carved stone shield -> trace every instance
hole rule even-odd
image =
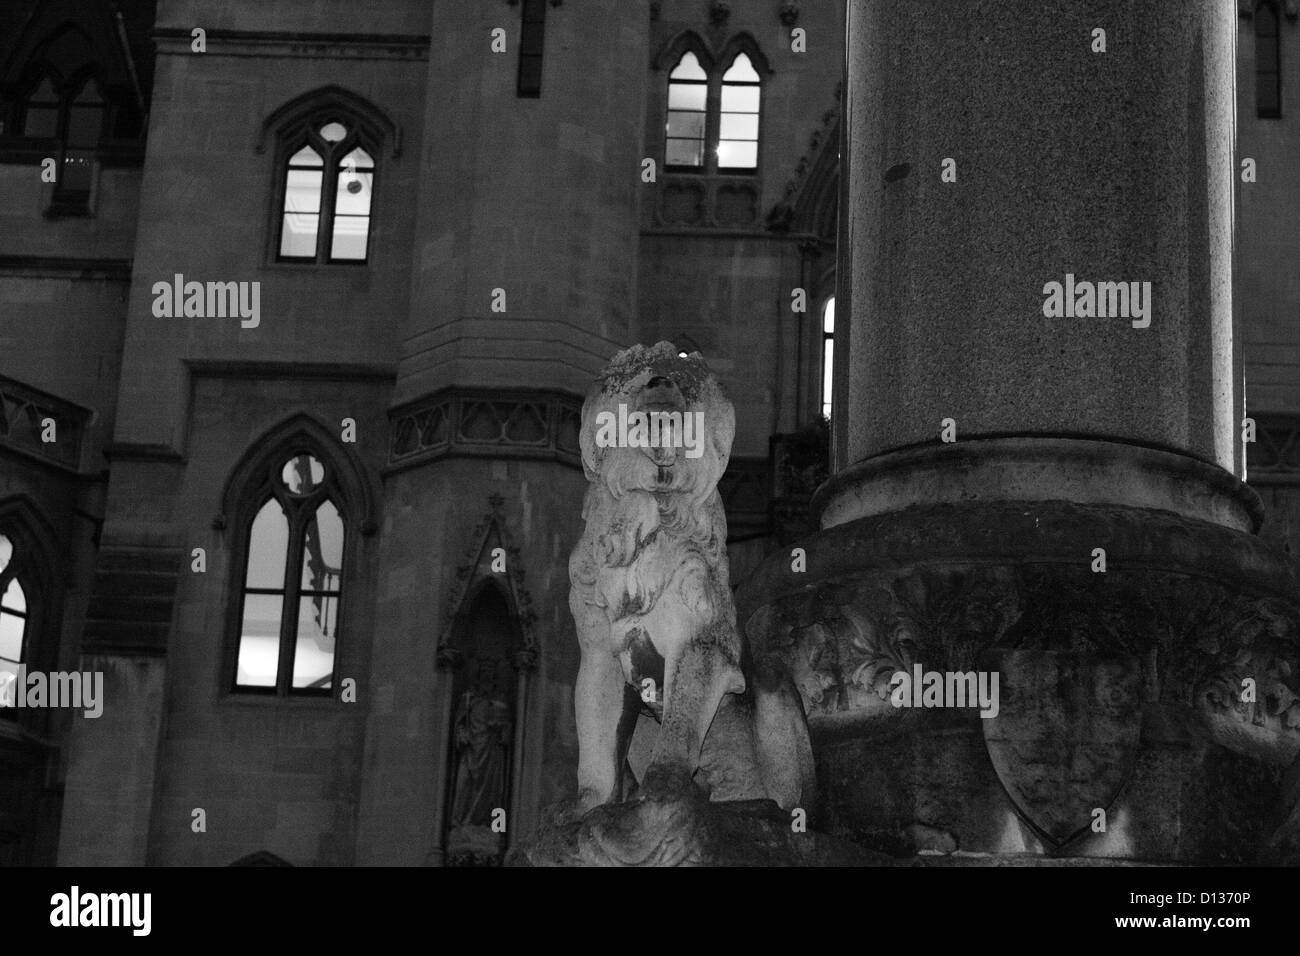
[[[1000,654],[1000,698],[998,715],[981,720],[987,749],[1000,780],[1020,817],[1039,835],[1049,850],[1055,851],[1091,827],[1095,808],[1109,809],[1130,775],[1138,749],[1142,714],[1140,661],[1132,657],[1099,657],[1095,651],[1010,650]]]

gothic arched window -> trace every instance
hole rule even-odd
[[[270,258],[285,263],[364,264],[370,258],[375,227],[375,190],[381,150],[389,147],[392,158],[400,155],[400,130],[385,113],[359,95],[334,85],[306,93],[281,106],[264,120],[257,150],[264,153],[269,140],[275,143],[275,186]]]
[[[48,670],[57,658],[57,647],[43,636],[57,633],[58,612],[55,591],[57,575],[52,549],[55,533],[35,508],[21,497],[0,501],[0,719],[19,721],[32,729],[41,730],[43,720],[32,710],[22,711],[15,707],[20,668],[25,666],[29,672]]]
[[[20,135],[26,139],[47,141],[55,160],[53,211],[70,213],[87,212],[93,183],[96,151],[105,135],[109,107],[102,94],[99,81],[91,74],[81,73],[63,81],[55,71],[47,70],[41,74],[22,103]]]
[[[233,690],[285,694],[329,694],[333,688],[348,529],[338,477],[310,447],[287,448],[281,456],[267,458],[248,499],[254,503],[241,530],[239,627]]]
[[[669,75],[668,108],[666,130],[666,167],[682,169],[698,169],[704,167],[707,119],[708,77],[695,53],[688,50],[684,53]]]
[[[1272,0],[1260,0],[1256,7],[1254,19],[1256,70],[1256,91],[1257,113],[1260,118],[1279,118],[1281,113],[1280,28],[1280,19],[1277,4]]]
[[[375,173],[375,161],[356,130],[335,117],[302,132],[299,146],[287,158],[284,165],[283,200],[278,258],[283,261],[364,263],[367,259],[370,231],[370,219]]]
[[[740,34],[726,46],[716,68],[703,44],[694,34],[686,34],[670,45],[665,55],[669,57],[668,94],[665,129],[665,167],[672,171],[735,174],[756,172],[759,162],[759,134],[763,73],[768,72],[766,62],[749,36]]]
[[[748,55],[740,51],[723,74],[720,103],[720,117],[717,162],[719,171],[751,171],[758,167],[759,118],[761,94],[761,80]]]
[[[27,661],[28,615],[27,595],[20,576],[23,560],[22,554],[16,555],[13,540],[0,532],[0,709],[14,707],[19,668]]]
[[[833,401],[833,364],[835,321],[835,296],[830,296],[824,305],[822,315],[822,416],[828,419],[831,417]]]

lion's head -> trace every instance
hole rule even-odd
[[[682,496],[694,508],[710,496],[726,468],[735,431],[735,412],[701,354],[681,355],[671,342],[662,341],[653,346],[635,345],[615,355],[586,398],[583,408],[580,440],[585,474],[590,481],[602,481],[616,499],[637,491],[663,496]]]

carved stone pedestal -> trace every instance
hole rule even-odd
[[[773,556],[740,591],[738,612],[756,657],[793,674],[809,717],[820,789],[819,828],[894,855],[990,854],[1002,858],[1063,857],[1209,863],[1283,862],[1296,854],[1299,786],[1294,766],[1300,753],[1300,588],[1285,559],[1249,533],[1161,509],[1044,500],[1000,501],[970,497],[850,518],[797,544],[806,551],[806,571],[785,552]],[[986,688],[997,687],[996,708],[964,706],[897,706],[891,681],[897,672],[914,673],[984,673]],[[841,504],[849,493],[842,483],[822,497]]]
[[[863,850],[848,841],[793,827],[791,816],[769,800],[711,802],[701,793],[670,799],[640,799],[598,807],[578,821],[556,814],[540,828],[537,841],[510,861],[514,865],[555,866],[860,866],[890,862],[884,855]]]

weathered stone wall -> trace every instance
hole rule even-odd
[[[1300,301],[1300,274],[1294,266],[1300,256],[1300,231],[1295,228],[1294,212],[1300,205],[1300,180],[1293,174],[1296,137],[1300,131],[1300,19],[1280,18],[1282,79],[1282,116],[1276,119],[1260,118],[1256,108],[1256,45],[1253,19],[1239,17],[1236,82],[1238,102],[1236,260],[1234,291],[1240,315],[1246,366],[1246,402],[1248,412],[1300,412]],[[1248,158],[1256,160],[1256,183],[1241,182],[1241,162]]]

